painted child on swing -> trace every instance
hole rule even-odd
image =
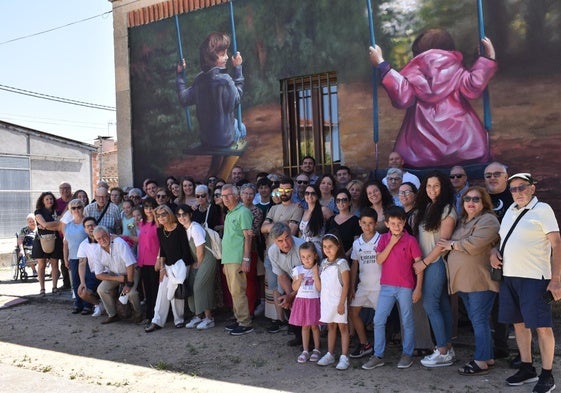
[[[490,161],[490,155],[487,132],[468,100],[478,99],[497,70],[494,47],[488,37],[482,40],[484,51],[469,70],[464,67],[462,54],[455,50],[454,42],[450,34],[442,29],[429,29],[418,36],[412,46],[414,58],[399,72],[393,70],[388,62],[384,61],[381,48],[377,45],[369,48],[370,62],[378,68],[382,83],[390,98],[394,107],[407,110],[395,144],[395,150],[404,158],[406,166],[416,168],[450,166],[459,164],[484,163]]]
[[[245,147],[245,140],[238,135],[238,126],[234,111],[239,104],[243,90],[244,79],[242,71],[242,64],[243,60],[239,51],[232,57],[233,75],[229,75],[227,71],[228,51],[230,44],[230,38],[226,33],[211,32],[199,47],[199,59],[201,71],[196,77],[192,85],[188,88],[182,74],[187,65],[184,58],[177,65],[176,82],[179,100],[182,106],[196,105],[196,114],[199,125],[199,133],[202,147],[214,150],[219,149],[224,154],[214,154],[212,160],[209,173],[219,173],[227,163],[232,160],[234,164],[240,151]]]

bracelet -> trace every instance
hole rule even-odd
[[[126,284],[127,287],[132,288],[134,285],[134,281],[127,281]]]
[[[428,266],[424,259],[421,260],[421,262],[426,266],[424,267],[428,267]]]
[[[241,259],[243,260],[242,261],[246,262],[250,262],[250,258],[246,257],[245,257]]]

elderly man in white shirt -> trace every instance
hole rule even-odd
[[[114,322],[119,319],[116,310],[114,291],[121,284],[125,284],[121,294],[128,295],[128,301],[130,301],[133,308],[133,318],[134,322],[142,320],[142,316],[138,293],[136,289],[139,279],[139,275],[136,269],[136,260],[128,244],[122,239],[117,237],[112,239],[108,229],[100,225],[95,228],[93,234],[95,239],[99,245],[94,262],[94,272],[97,278],[102,281],[99,285],[97,291],[102,301],[108,316],[101,324],[106,324]]]

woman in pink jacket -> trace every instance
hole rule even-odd
[[[455,50],[454,41],[447,31],[440,29],[429,29],[416,38],[412,47],[414,58],[399,72],[391,69],[390,64],[384,61],[380,47],[370,47],[370,61],[380,72],[382,83],[390,98],[394,107],[406,109],[406,114],[396,141],[394,150],[404,158],[407,167],[419,168],[484,163],[490,161],[490,156],[487,133],[480,120],[468,101],[479,97],[496,71],[495,52],[491,42],[487,37],[482,40],[485,54],[478,58],[470,70],[466,69],[462,63],[463,58],[461,53]]]

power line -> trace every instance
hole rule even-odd
[[[40,35],[54,31],[73,25],[87,21],[93,19],[107,15],[113,12],[114,9],[117,9],[130,4],[137,2],[141,0],[135,0],[125,4],[119,5],[114,7],[113,9],[97,15],[89,17],[76,21],[68,23],[67,24],[55,27],[42,31],[24,36],[0,42],[0,45],[2,45],[21,40]]]
[[[105,110],[110,111],[116,111],[115,107],[108,106],[91,103],[75,100],[64,98],[46,94],[31,91],[17,88],[0,84],[0,90],[4,90],[10,92],[42,99],[64,103],[79,106],[87,107],[95,109]]]

